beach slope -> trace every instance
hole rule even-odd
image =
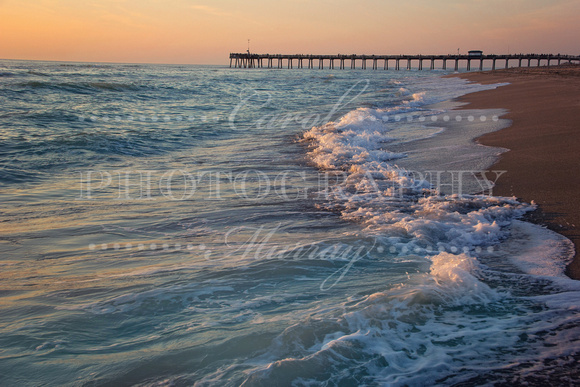
[[[532,216],[532,220],[568,237],[575,244],[576,256],[566,273],[573,278],[580,279],[580,259],[578,255],[580,240],[580,175],[580,66],[565,65],[548,67],[520,68],[450,75],[483,84],[508,82],[509,84],[498,88],[474,93],[461,97],[459,101],[469,103],[463,108],[476,109],[505,108],[510,112],[503,117],[512,120],[512,126],[485,135],[476,140],[481,144],[509,149],[491,169],[507,171],[497,182],[493,195],[504,196],[515,196],[527,202],[535,201],[540,208]]]

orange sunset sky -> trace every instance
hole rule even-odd
[[[215,64],[228,64],[229,52],[241,52],[247,50],[247,39],[251,39],[251,50],[258,53],[351,54],[421,54],[465,52],[470,49],[480,49],[487,53],[545,53],[580,54],[580,1],[496,0],[409,0],[405,1],[375,0],[297,0],[287,1],[265,0],[44,0],[0,0],[0,58],[73,61]]]

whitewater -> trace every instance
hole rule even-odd
[[[273,386],[392,386],[575,385],[579,381],[580,327],[580,285],[563,273],[575,250],[567,238],[526,220],[536,204],[493,195],[493,182],[506,177],[492,166],[505,149],[486,147],[473,141],[480,135],[506,127],[505,110],[457,110],[456,96],[497,87],[441,77],[445,72],[338,70],[243,70],[224,67],[11,61],[0,61],[0,345],[0,385]]]

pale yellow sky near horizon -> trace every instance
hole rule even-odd
[[[260,53],[349,54],[423,54],[465,52],[471,49],[480,49],[487,53],[522,52],[580,54],[580,45],[577,38],[580,34],[580,1],[498,0],[410,0],[406,1],[374,0],[295,0],[287,1],[265,0],[200,0],[0,0],[0,58],[99,62],[154,63],[227,64],[229,52],[244,52],[247,48],[247,39],[251,39],[251,51]]]

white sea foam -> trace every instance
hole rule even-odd
[[[414,174],[396,165],[397,159],[404,158],[405,154],[388,151],[389,142],[396,140],[392,135],[392,131],[403,124],[379,118],[385,115],[385,109],[359,108],[348,113],[335,122],[330,122],[322,126],[313,128],[304,134],[304,139],[309,143],[311,161],[321,169],[340,170],[347,172],[347,178],[329,193],[331,201],[325,204],[326,208],[340,211],[344,219],[360,222],[366,233],[376,237],[386,244],[394,245],[398,251],[431,251],[456,249],[469,251],[479,246],[489,246],[507,237],[507,228],[512,220],[533,209],[532,205],[522,204],[512,198],[461,195],[440,196],[431,190],[431,185],[425,180],[417,178]],[[419,106],[421,100],[427,99],[427,92],[413,94],[412,102]],[[386,109],[391,113],[408,108],[403,105],[399,107]],[[426,131],[428,136],[433,135],[432,131]],[[432,114],[428,111],[421,114]]]
[[[343,219],[360,223],[362,234],[394,248],[390,252],[404,256],[411,252],[431,261],[428,273],[408,274],[408,281],[400,285],[385,284],[387,289],[373,293],[354,303],[350,300],[332,310],[319,311],[282,332],[268,352],[252,361],[252,369],[243,385],[267,385],[272,382],[284,384],[315,385],[326,384],[437,385],[506,383],[512,381],[539,383],[550,381],[571,382],[571,378],[558,370],[573,366],[580,349],[578,307],[570,300],[578,299],[580,287],[562,274],[572,252],[568,240],[544,228],[516,220],[536,206],[519,202],[514,198],[472,195],[435,195],[429,184],[396,165],[397,159],[406,156],[388,151],[389,144],[396,140],[393,135],[396,120],[380,119],[385,110],[365,108],[352,111],[335,122],[311,129],[304,136],[310,147],[310,159],[320,168],[346,171],[346,179],[329,191],[329,200],[323,207],[340,212]],[[418,104],[431,98],[427,92],[411,99]],[[519,270],[506,270],[502,262],[509,262]],[[409,91],[400,89],[402,97]]]
[[[550,277],[560,277],[565,270],[566,266],[571,260],[574,254],[574,247],[571,241],[561,235],[536,225],[530,223],[519,221],[513,221],[510,231],[512,235],[510,242],[513,250],[516,244],[517,253],[514,252],[510,257],[511,261],[523,271],[528,274],[537,276]]]
[[[383,115],[379,110],[367,108],[361,108],[348,113],[337,122],[332,122],[320,127],[315,127],[303,135],[306,140],[316,140],[317,146],[312,151],[312,160],[322,169],[337,169],[347,164],[360,164],[373,161],[385,161],[403,157],[404,155],[386,151],[381,146],[393,140],[387,133],[391,130],[381,119]]]
[[[517,297],[507,290],[493,289],[481,279],[492,274],[473,257],[466,254],[441,253],[431,257],[432,265],[429,273],[415,276],[408,283],[369,295],[355,305],[343,306],[344,310],[338,317],[328,312],[298,323],[286,329],[275,341],[269,352],[262,356],[246,380],[247,385],[266,385],[273,382],[304,385],[331,384],[350,380],[359,384],[380,384],[397,386],[434,384],[441,385],[494,383],[512,380],[523,380],[531,375],[537,383],[551,380],[561,367],[571,367],[574,363],[572,356],[580,350],[580,340],[577,333],[578,314],[570,306],[570,299],[579,293],[572,292],[531,297]],[[564,372],[561,381],[568,380]],[[542,310],[541,304],[551,306]]]
[[[501,247],[506,250],[518,248],[518,253],[512,253],[509,258],[515,265],[528,274],[551,277],[562,277],[573,250],[567,239],[536,226],[515,220],[535,208],[535,204],[522,203],[513,198],[478,195],[441,195],[425,180],[397,165],[396,161],[408,155],[389,151],[389,144],[395,141],[398,128],[408,126],[405,122],[400,123],[387,117],[411,109],[418,115],[431,115],[432,111],[425,109],[424,102],[436,102],[445,96],[449,97],[486,87],[479,85],[459,85],[454,81],[450,84],[441,80],[426,79],[420,86],[424,91],[414,92],[402,87],[398,91],[402,99],[401,105],[387,108],[359,108],[349,112],[336,121],[312,129],[304,134],[304,140],[308,143],[310,160],[321,169],[340,170],[346,173],[346,178],[327,193],[330,200],[321,207],[340,212],[344,219],[360,223],[364,234],[372,236],[385,245],[394,247],[393,251],[403,255],[409,252],[428,255],[441,251],[457,253],[464,252],[474,256],[485,247],[493,247],[508,239]],[[425,131],[427,136],[432,136],[433,132]]]

